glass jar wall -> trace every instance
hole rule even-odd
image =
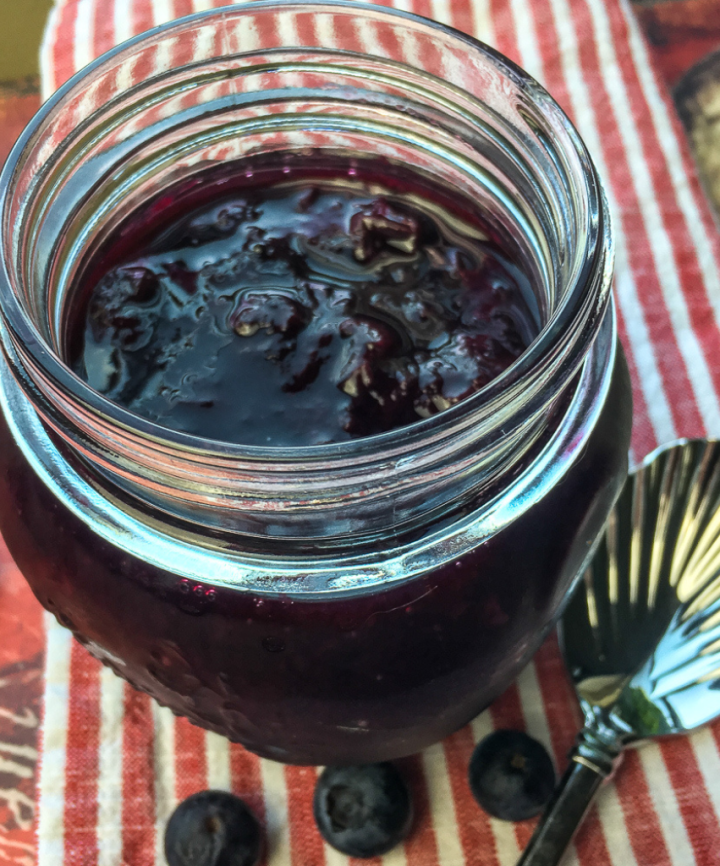
[[[46,104],[17,144],[0,180],[3,212],[2,331],[2,479],[0,527],[19,565],[41,602],[122,677],[191,719],[276,760],[304,763],[364,762],[412,753],[456,729],[485,707],[513,678],[552,626],[603,525],[626,474],[632,408],[627,373],[617,341],[611,297],[612,245],[607,209],[594,168],[574,130],[551,98],[516,66],[475,41],[423,19],[356,3],[260,3],[189,17],[133,40],[86,69]],[[130,223],[161,216],[170,191],[196,183],[211,172],[240,173],[258,157],[276,160],[291,174],[314,164],[365,165],[380,161],[413,190],[421,180],[457,200],[472,201],[490,232],[530,278],[538,335],[515,362],[470,397],[411,425],[335,444],[277,448],[215,441],[162,426],[113,402],[73,373],[67,355],[69,311],[90,265]]]

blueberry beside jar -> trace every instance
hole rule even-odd
[[[15,148],[0,180],[3,212],[2,324],[0,526],[12,553],[40,601],[102,660],[133,684],[190,719],[279,761],[323,764],[376,762],[415,752],[455,730],[488,705],[525,664],[553,624],[609,512],[626,474],[632,408],[627,370],[617,339],[611,295],[612,245],[606,202],[585,149],[562,112],[538,85],[504,58],[466,37],[410,15],[361,5],[259,3],[186,18],[130,42],[90,66],[45,104]],[[402,205],[377,213],[372,202],[405,202],[420,188],[508,262],[521,291],[523,314],[535,323],[507,364],[480,378],[480,350],[452,356],[445,370],[471,363],[468,387],[444,392],[437,364],[421,378],[422,357],[436,363],[440,344],[413,344],[404,393],[413,393],[399,424],[380,424],[333,442],[266,445],[214,438],[109,398],[108,378],[78,375],[72,312],[101,262],[106,270],[138,259],[136,226],[177,225],[178,189],[201,209],[229,199],[228,180],[255,171],[260,159],[291,178],[337,166],[368,200],[365,224],[356,222],[360,256],[388,256],[401,264],[414,255]],[[234,301],[233,335],[250,347],[266,337],[284,352],[314,315],[292,305],[286,255],[260,301],[249,284]],[[360,347],[355,375],[328,381],[348,403],[364,398],[358,418],[377,417],[387,393],[365,381],[361,368],[399,384],[395,330],[384,344],[367,330],[369,309],[343,316],[346,345]],[[158,46],[216,28],[221,20],[238,49],[231,55],[216,54],[213,40],[195,39],[199,54],[191,65],[128,84],[120,70],[146,69]],[[270,34],[315,32],[295,25],[302,15],[327,16],[338,39],[352,39],[362,19],[382,35],[372,53],[301,43],[277,46]],[[409,29],[418,47],[413,66],[397,54]],[[390,295],[380,293],[372,316],[388,327],[398,319],[375,308]],[[133,322],[122,323],[107,339],[132,339]],[[383,166],[380,180],[363,171],[367,165]],[[178,286],[188,277],[165,270]]]

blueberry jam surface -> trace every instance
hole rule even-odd
[[[344,174],[295,177],[278,173],[249,182],[246,172],[241,188],[227,182],[212,200],[189,196],[131,243],[125,230],[123,254],[106,256],[111,265],[96,270],[71,323],[71,365],[94,389],[139,415],[172,429],[220,441],[259,446],[306,446],[339,442],[401,427],[434,415],[475,393],[515,361],[538,331],[529,280],[475,220],[467,220],[408,185],[372,183]]]

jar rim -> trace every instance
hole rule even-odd
[[[612,238],[607,204],[593,163],[573,124],[551,96],[531,76],[495,49],[453,28],[410,12],[349,0],[258,0],[250,4],[237,4],[195,13],[148,30],[109,50],[76,73],[45,102],[18,139],[0,174],[0,211],[5,226],[15,175],[26,149],[49,116],[60,107],[68,95],[85,86],[92,75],[122,54],[129,54],[137,46],[199,22],[274,9],[343,9],[355,15],[368,14],[381,19],[406,19],[482,52],[503,74],[531,89],[533,100],[554,114],[554,119],[561,123],[585,172],[586,194],[591,221],[585,240],[586,258],[605,272],[600,278],[594,305],[583,295],[591,277],[586,270],[574,273],[575,286],[569,287],[549,322],[544,325],[534,342],[503,372],[478,391],[444,411],[402,427],[365,437],[329,444],[289,447],[245,445],[207,438],[172,429],[143,418],[92,389],[52,351],[13,290],[5,255],[0,266],[0,301],[3,317],[28,366],[40,370],[62,389],[77,396],[84,405],[104,419],[150,439],[192,453],[212,454],[224,458],[254,461],[279,460],[298,464],[310,460],[340,460],[392,447],[401,436],[405,447],[417,439],[440,437],[462,422],[475,424],[494,413],[497,400],[505,397],[512,388],[521,388],[523,380],[543,358],[551,354],[570,323],[581,314],[596,333],[610,298],[609,286],[612,267]]]

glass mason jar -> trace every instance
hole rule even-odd
[[[276,760],[300,763],[368,762],[410,754],[454,731],[480,712],[518,673],[551,628],[590,554],[626,474],[632,402],[611,300],[612,240],[606,201],[587,151],[561,109],[533,79],[492,49],[446,27],[400,12],[350,2],[261,2],[190,16],[131,40],[81,71],[43,106],[15,146],[0,179],[2,201],[0,525],[8,546],[41,603],[95,655],[127,681],[189,719]],[[86,264],[128,217],[214,165],[231,167],[259,154],[275,154],[293,170],[305,160],[374,159],[432,180],[445,191],[472,200],[532,279],[540,334],[514,364],[480,391],[438,415],[382,434],[331,445],[290,448],[250,447],[205,439],[158,426],[96,393],[66,365],[68,302]]]

